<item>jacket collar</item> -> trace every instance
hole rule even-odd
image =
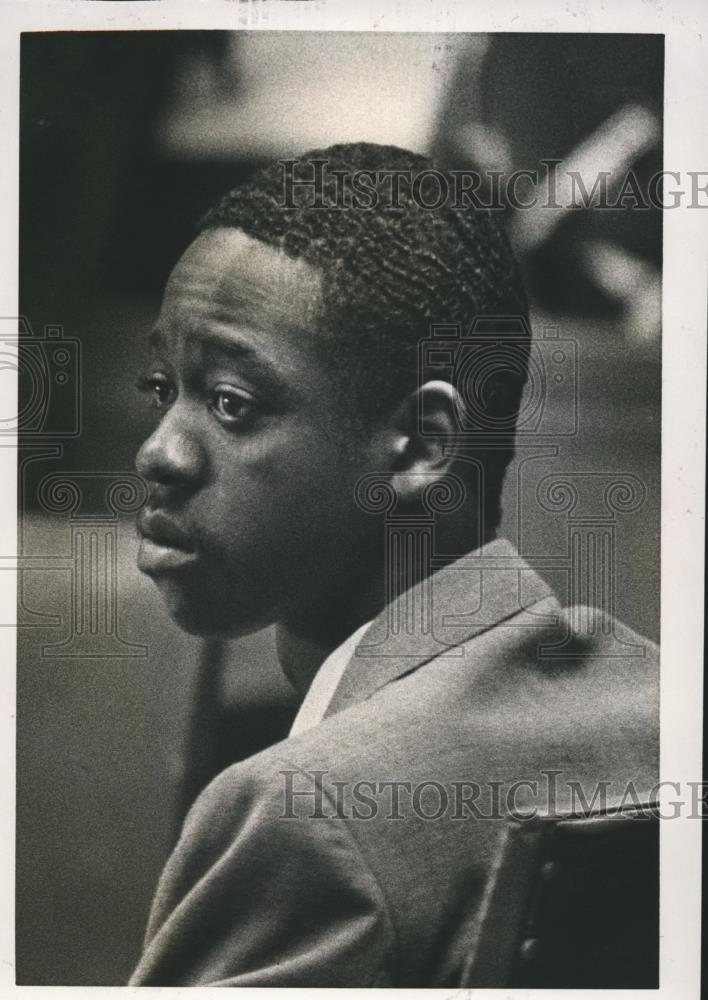
[[[439,570],[395,599],[377,616],[364,634],[350,659],[326,712],[326,717],[366,699],[383,686],[416,669],[437,656],[464,656],[460,645],[551,595],[553,591],[519,555],[511,543],[504,539],[496,539]]]

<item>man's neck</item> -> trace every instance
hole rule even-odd
[[[331,598],[317,608],[280,623],[276,626],[276,644],[278,658],[282,671],[302,698],[306,694],[318,669],[329,655],[352,635],[357,629],[377,616],[386,604],[383,569],[379,569],[369,580],[346,593],[337,595],[336,603]]]
[[[300,697],[304,697],[321,665],[338,644],[326,643],[299,635],[284,625],[278,625],[276,631],[276,643],[278,659],[284,674],[293,686]]]
[[[361,626],[377,617],[381,611],[407,589],[417,585],[433,571],[429,564],[413,574],[408,566],[398,582],[395,594],[386,593],[384,568],[380,567],[368,584],[338,598],[336,605],[331,601],[313,611],[277,625],[276,632],[277,655],[283,672],[300,696],[305,697],[315,675],[326,658]],[[459,554],[436,558],[436,570],[459,558]],[[495,536],[495,532],[490,532],[482,540],[483,545]]]

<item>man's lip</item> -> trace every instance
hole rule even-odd
[[[143,509],[138,516],[137,524],[138,530],[143,539],[158,547],[179,550],[184,554],[193,553],[195,546],[188,534],[177,524],[161,511]]]
[[[156,575],[181,569],[193,563],[197,558],[195,552],[156,543],[145,535],[141,541],[137,561],[138,567],[140,571],[149,575]]]
[[[188,534],[169,517],[160,511],[145,509],[138,514],[137,527],[142,539],[138,555],[138,568],[146,574],[153,575],[180,569],[193,562],[196,558],[195,546]]]

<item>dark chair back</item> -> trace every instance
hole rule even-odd
[[[654,804],[582,817],[530,819],[510,819],[499,865],[484,906],[479,941],[465,986],[544,988],[656,988],[659,984],[659,815]]]

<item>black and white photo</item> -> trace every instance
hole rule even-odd
[[[505,989],[658,989],[673,997],[698,995],[698,853],[706,800],[700,767],[708,162],[697,110],[705,93],[705,13],[685,2],[683,24],[649,3],[621,12],[488,10],[276,2],[184,4],[12,4],[13,59],[6,66],[17,113],[2,133],[19,156],[4,197],[17,216],[3,260],[17,263],[0,312],[3,385],[2,456],[17,484],[16,535],[3,536],[3,579],[17,600],[2,611],[16,696],[16,772],[12,981],[20,986],[253,987]]]

